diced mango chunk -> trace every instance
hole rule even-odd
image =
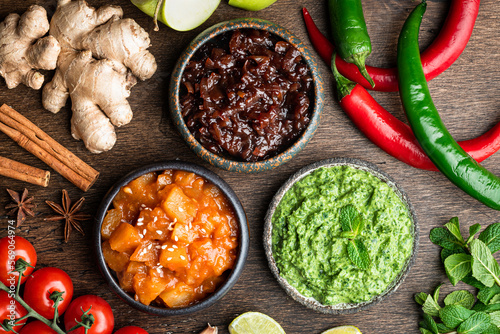
[[[105,241],[102,245],[102,250],[104,259],[110,268],[116,272],[120,272],[124,270],[127,266],[129,262],[129,256],[125,253],[118,252],[112,249],[108,241]]]
[[[196,299],[196,295],[194,289],[194,288],[182,282],[178,282],[173,289],[168,289],[164,291],[160,294],[160,298],[164,301],[167,306],[173,308],[185,307],[192,303]]]
[[[163,244],[161,252],[159,261],[162,266],[172,271],[177,271],[182,268],[186,267],[189,263],[189,258],[185,246],[179,246],[172,242],[168,241]]]
[[[108,210],[101,227],[101,235],[103,239],[104,240],[108,240],[110,237],[113,231],[118,227],[121,222],[122,216],[122,211],[119,209],[110,209],[112,210]]]
[[[147,241],[142,241],[140,245],[136,248],[134,252],[130,258],[131,261],[144,262],[150,267],[154,266],[159,262],[160,244],[161,243],[149,240],[145,240]]]
[[[138,273],[134,277],[133,282],[133,286],[137,296],[140,302],[146,305],[148,305],[159,296],[161,292],[163,292],[169,283],[169,278],[162,275],[156,275],[151,272],[157,270],[151,268],[149,274]]]
[[[176,223],[172,232],[171,235],[170,239],[176,242],[184,243],[188,244],[195,240],[198,236],[197,231],[192,228],[187,224],[184,224],[180,222]]]
[[[163,209],[171,220],[182,223],[188,223],[192,221],[196,215],[198,208],[198,204],[193,200],[184,194],[181,188],[177,186],[173,186],[167,196],[163,201],[161,205]]]
[[[134,251],[136,247],[140,245],[141,238],[137,229],[133,226],[127,223],[121,223],[113,232],[110,237],[109,242],[112,249],[119,252],[130,252]]]

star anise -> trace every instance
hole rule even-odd
[[[11,209],[6,215],[13,215],[17,210],[17,222],[16,227],[18,227],[24,222],[26,218],[26,214],[30,215],[30,216],[34,217],[33,209],[37,206],[35,204],[31,203],[34,198],[33,197],[27,198],[28,194],[28,190],[25,188],[21,197],[18,192],[13,191],[9,189],[6,189],[9,194],[15,203],[8,204],[5,208],[6,210]]]
[[[76,229],[79,232],[83,235],[85,235],[84,231],[80,225],[79,221],[88,220],[92,216],[85,214],[79,213],[82,205],[85,199],[84,197],[81,198],[76,202],[72,205],[67,191],[64,188],[62,191],[63,195],[62,198],[62,206],[59,205],[51,201],[45,201],[58,215],[50,217],[45,219],[47,221],[54,221],[65,220],[64,235],[64,239],[67,244],[72,228]]]

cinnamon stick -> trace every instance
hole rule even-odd
[[[78,174],[87,179],[89,182],[94,183],[100,173],[94,169],[56,141],[30,121],[12,108],[4,104],[0,108],[0,121],[23,134],[54,157],[72,169]]]
[[[69,167],[50,154],[26,136],[17,130],[10,127],[0,122],[0,130],[11,138],[22,147],[43,161],[48,165],[83,191],[87,191],[96,180],[91,181],[78,174]]]
[[[48,186],[50,177],[50,172],[34,167],[0,156],[0,175],[22,181],[41,186],[46,187]]]

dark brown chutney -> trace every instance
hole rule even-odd
[[[268,159],[287,149],[301,134],[309,123],[312,111],[311,100],[313,92],[313,79],[306,63],[300,53],[293,45],[266,31],[253,29],[241,29],[222,34],[200,47],[186,67],[183,74],[180,96],[180,103],[184,120],[187,126],[196,139],[208,150],[219,155],[230,155],[244,161],[256,161]]]

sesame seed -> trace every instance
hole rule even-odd
[[[173,252],[175,250],[172,248],[168,248],[168,251]]]
[[[122,220],[119,222],[123,223],[127,223],[128,222],[124,219],[120,219]]]
[[[155,231],[160,235],[161,235],[164,233],[160,230]]]
[[[157,272],[161,273],[162,271],[160,267],[159,267],[155,270],[157,270]]]
[[[138,222],[142,222],[144,219],[144,217],[141,217],[137,219]]]
[[[160,245],[156,245],[155,248],[157,249],[161,249],[161,246]]]
[[[144,235],[140,233],[139,234],[140,238],[144,238]]]
[[[165,249],[169,246],[166,245],[163,245],[162,244],[161,249]]]
[[[178,237],[176,236],[175,235],[174,239],[177,243],[178,240]]]
[[[147,231],[146,229],[143,229],[143,234],[145,235]]]
[[[203,227],[201,230],[202,233],[206,234],[207,233],[205,229]]]
[[[178,208],[179,212],[184,212],[184,209],[181,207]]]
[[[145,204],[141,204],[141,208],[146,208],[146,205]]]
[[[182,260],[186,260],[185,256],[181,255],[180,257]]]
[[[135,225],[140,226],[144,225],[143,224],[142,222],[139,222]]]
[[[153,222],[156,222],[157,221],[157,217],[155,216],[153,220]]]
[[[173,248],[177,249],[179,247],[176,245],[172,245],[172,249]]]
[[[133,192],[131,188],[129,187],[124,187],[123,190],[124,192],[129,194],[133,194]]]
[[[177,221],[177,219],[175,217],[173,222],[176,223]]]
[[[152,248],[153,244],[148,244],[150,245],[146,248],[149,250]]]
[[[171,261],[172,259],[172,257],[170,257],[166,259],[168,260],[166,261]]]
[[[157,268],[161,269],[164,267],[162,265],[158,263],[159,267]]]

